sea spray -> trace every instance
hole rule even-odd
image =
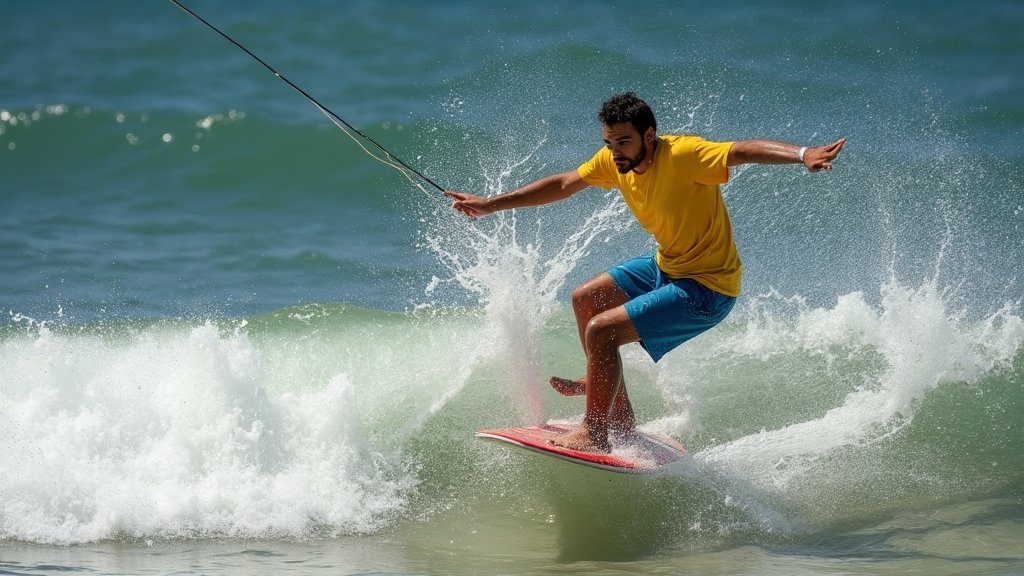
[[[315,314],[284,313],[247,322],[173,322],[113,328],[72,328],[31,322],[18,334],[7,334],[0,348],[0,414],[4,423],[0,459],[0,537],[40,542],[73,543],[118,538],[284,537],[291,538],[376,532],[402,514],[418,484],[416,464],[403,458],[403,444],[462,382],[458,362],[437,360],[463,354],[456,345],[473,325],[458,319],[430,317],[427,324],[412,317],[323,308]],[[403,364],[382,363],[363,346],[367,337],[394,345],[375,347],[380,354],[403,358]],[[430,340],[440,347],[410,347],[405,339]]]
[[[882,287],[878,306],[872,306],[861,292],[841,296],[832,308],[808,307],[800,298],[783,298],[775,292],[749,298],[738,315],[708,338],[693,341],[686,352],[670,355],[662,363],[657,381],[668,397],[687,398],[687,405],[645,425],[647,429],[672,433],[690,440],[694,467],[685,476],[700,478],[774,529],[825,517],[842,502],[863,514],[883,504],[868,494],[882,484],[892,493],[907,494],[924,481],[932,492],[919,492],[914,496],[940,498],[979,481],[969,471],[941,465],[941,461],[912,452],[947,450],[934,442],[916,449],[905,439],[924,403],[939,387],[975,388],[980,396],[988,386],[1000,387],[987,393],[995,400],[1008,394],[1001,372],[1013,371],[1024,350],[1024,326],[1017,303],[1004,305],[980,321],[969,321],[949,305],[933,282],[912,289],[893,280]],[[992,420],[989,441],[997,446],[1013,441],[1013,428],[1004,428],[997,414],[978,421]],[[992,468],[1007,455],[996,448]],[[699,406],[699,418],[688,418],[692,404]],[[949,434],[968,433],[961,427]]]
[[[540,374],[540,345],[543,329],[558,306],[557,298],[567,279],[582,260],[594,242],[612,237],[628,228],[631,221],[627,216],[627,209],[617,192],[605,193],[600,205],[571,232],[547,244],[539,233],[533,242],[526,242],[519,231],[516,211],[497,213],[477,222],[425,231],[425,243],[450,274],[449,281],[476,295],[485,312],[491,358],[504,364],[508,388],[514,392],[514,400],[521,409],[521,419],[528,424],[541,424],[548,418],[540,394],[547,375]],[[492,186],[502,186],[502,177],[489,180]],[[434,289],[439,281],[435,279],[428,291]]]
[[[970,384],[998,366],[1003,365],[1020,352],[1021,319],[1002,308],[980,324],[983,330],[994,334],[980,339],[978,329],[960,323],[944,304],[934,285],[928,284],[914,290],[892,282],[882,288],[881,311],[870,310],[859,293],[843,297],[832,310],[816,309],[807,311],[797,319],[795,329],[764,331],[759,325],[761,319],[750,319],[749,330],[761,334],[757,341],[758,346],[746,350],[772,357],[799,345],[806,353],[826,354],[836,350],[836,345],[869,349],[883,358],[885,369],[876,374],[865,370],[863,383],[847,395],[842,405],[830,410],[820,418],[785,427],[779,430],[738,439],[703,454],[709,460],[732,460],[745,466],[770,465],[773,470],[764,480],[783,486],[795,476],[805,472],[820,458],[840,447],[876,441],[899,430],[913,418],[915,406],[932,388],[944,383],[960,382]],[[734,458],[727,455],[734,450],[738,450]]]

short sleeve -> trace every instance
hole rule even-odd
[[[693,176],[694,181],[708,185],[717,185],[726,183],[729,177],[728,166],[728,158],[733,142],[712,142],[696,136],[688,136],[684,146],[677,152],[685,155],[688,168]]]
[[[610,151],[606,148],[602,148],[588,161],[582,164],[577,170],[578,175],[588,184],[608,189],[617,186],[617,180],[614,175],[614,171],[609,174],[609,163],[614,170],[614,163],[611,157]]]

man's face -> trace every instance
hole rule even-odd
[[[619,172],[623,174],[635,169],[648,155],[647,139],[653,139],[653,129],[648,129],[648,137],[643,137],[629,121],[610,125],[603,125],[603,140],[612,153],[614,161]]]

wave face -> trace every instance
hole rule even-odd
[[[498,453],[472,439],[472,430],[490,425],[575,417],[583,407],[539,388],[544,373],[575,373],[582,368],[571,320],[564,308],[546,312],[506,298],[482,311],[385,313],[342,305],[306,305],[247,320],[210,322],[167,321],[81,328],[39,324],[22,317],[2,338],[0,365],[5,366],[0,409],[5,447],[0,458],[4,537],[39,542],[70,543],[122,538],[308,537],[371,534],[446,507],[453,493],[487,508],[487,498],[535,498],[531,485],[488,474]],[[818,308],[773,294],[748,299],[743,311],[721,328],[652,366],[639,348],[627,348],[627,372],[645,428],[684,438],[693,458],[674,473],[681,484],[722,493],[729,505],[689,502],[678,517],[712,514],[700,531],[723,532],[734,522],[730,508],[768,535],[994,495],[1011,496],[1021,481],[1020,371],[1024,360],[1024,320],[1007,307],[978,322],[963,321],[931,285],[915,289],[887,284],[876,307],[861,293],[844,294],[832,308]]]

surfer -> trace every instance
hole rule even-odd
[[[507,193],[489,197],[445,190],[455,209],[472,219],[503,210],[548,204],[565,199],[590,186],[618,189],[640,225],[653,236],[658,246],[654,253],[632,258],[579,285],[571,295],[580,340],[587,358],[585,375],[576,381],[553,376],[550,383],[562,395],[586,395],[584,421],[574,430],[551,441],[558,446],[585,451],[610,451],[609,432],[627,434],[635,428],[635,418],[625,388],[619,347],[638,341],[656,362],[673,349],[724,320],[740,292],[741,264],[719,185],[727,183],[730,167],[747,163],[772,164],[803,164],[809,171],[830,170],[846,139],[822,146],[809,147],[768,140],[712,142],[695,135],[658,135],[654,111],[631,91],[611,97],[602,104],[599,114],[605,146],[577,169],[550,175]]]

